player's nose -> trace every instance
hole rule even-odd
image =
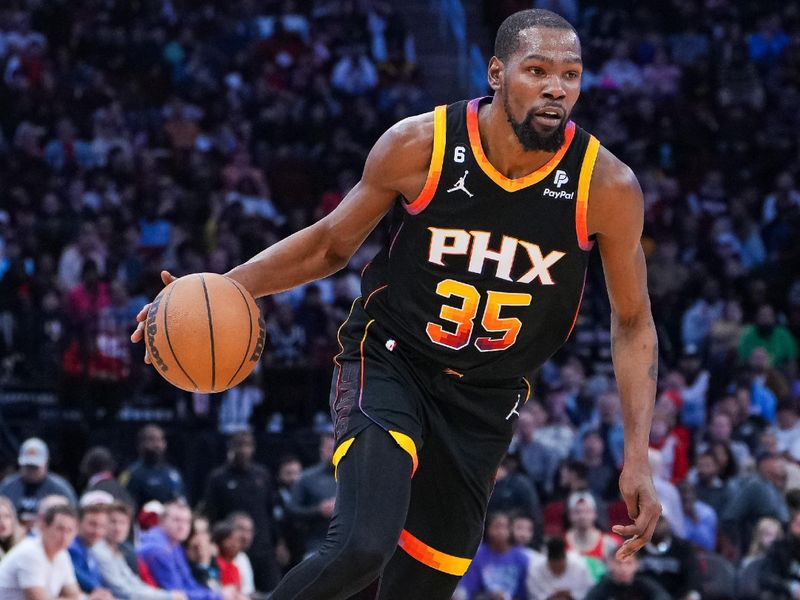
[[[559,100],[566,97],[566,92],[563,87],[561,79],[558,77],[553,76],[547,78],[545,86],[542,92],[542,95],[549,100]]]

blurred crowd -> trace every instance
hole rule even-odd
[[[568,347],[543,367],[531,400],[520,411],[518,431],[498,476],[484,542],[458,593],[464,599],[797,597],[800,579],[800,376],[797,369],[800,304],[800,189],[797,185],[800,120],[800,2],[767,0],[670,0],[655,4],[617,1],[537,0],[532,4],[559,12],[575,24],[583,40],[583,92],[573,118],[634,169],[644,190],[649,290],[660,342],[658,395],[651,437],[651,462],[665,515],[638,561],[622,563],[612,558],[621,541],[610,529],[629,518],[616,490],[624,436],[610,353],[609,310],[599,260],[591,265],[583,307]],[[243,0],[182,2],[178,0],[10,0],[0,13],[0,384],[55,387],[64,406],[90,410],[89,418],[113,417],[141,395],[174,398],[127,341],[138,308],[159,290],[158,270],[222,272],[333,209],[356,182],[368,147],[387,126],[405,116],[432,108],[420,81],[412,37],[389,4],[371,0]],[[103,541],[114,558],[131,538],[137,543],[128,564],[146,582],[150,544],[181,549],[197,582],[215,555],[220,574],[247,549],[248,539],[229,515],[250,514],[257,541],[247,551],[255,571],[271,578],[253,588],[266,592],[278,574],[318,544],[334,506],[328,435],[322,434],[320,464],[305,469],[291,457],[272,472],[231,462],[211,475],[205,495],[184,505],[179,472],[141,450],[143,459],[121,477],[132,512],[107,508],[101,521],[136,514],[136,534],[85,532],[97,509],[80,506],[77,543],[84,548]],[[291,373],[287,390],[316,368],[329,372],[337,328],[358,292],[358,272],[386,236],[381,226],[340,275],[263,301],[269,336],[263,362],[252,378],[214,403],[195,397],[187,411],[218,409],[220,430],[284,429],[284,413],[266,374]],[[27,475],[23,452],[19,474],[0,486],[29,529],[42,531],[76,515],[42,513],[30,494],[45,487]],[[510,11],[531,6],[531,0],[486,1],[486,20],[491,30]],[[231,489],[263,484],[258,507],[225,504]],[[326,430],[326,416],[309,412],[293,424]],[[51,473],[46,490],[80,505]],[[250,588],[216,578],[221,594],[249,593]],[[7,529],[0,529],[0,548],[14,543]],[[140,511],[150,499],[162,503],[153,511]],[[266,418],[253,421],[259,406],[268,406]],[[244,435],[231,437],[232,458]],[[159,484],[142,492],[139,481]]]
[[[208,472],[203,492],[190,506],[181,471],[166,460],[167,442],[162,428],[147,424],[137,435],[138,459],[120,472],[111,451],[101,446],[89,448],[81,462],[80,495],[72,484],[49,469],[49,448],[40,438],[30,438],[21,445],[17,471],[0,482],[0,597],[7,599],[28,598],[41,587],[41,598],[79,598],[82,593],[94,600],[240,600],[265,598],[283,573],[322,544],[334,506],[333,434],[325,433],[319,437],[318,463],[304,467],[294,454],[281,457],[274,477],[266,467],[255,462],[256,440],[250,432],[239,432],[230,436],[226,463]]]

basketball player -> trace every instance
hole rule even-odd
[[[643,222],[643,198],[632,171],[568,118],[581,90],[581,47],[574,27],[554,13],[530,9],[510,16],[500,27],[487,76],[495,96],[444,106],[394,125],[374,144],[360,180],[337,209],[320,221],[274,245],[227,273],[259,298],[338,272],[389,210],[400,205],[404,217],[387,244],[362,273],[362,292],[337,336],[342,349],[336,358],[330,398],[336,438],[337,498],[328,536],[320,551],[288,573],[271,596],[275,600],[328,600],[349,598],[379,578],[378,599],[448,600],[478,547],[496,469],[506,451],[519,410],[530,395],[530,376],[563,344],[571,332],[581,300],[589,252],[598,242],[612,307],[612,351],[624,415],[626,456],[619,486],[634,523],[614,531],[629,538],[619,551],[621,559],[632,555],[650,539],[660,511],[646,457],[657,375],[657,340],[646,287],[645,263],[640,244]],[[142,339],[141,326],[131,339]]]

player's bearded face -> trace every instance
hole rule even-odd
[[[507,119],[524,149],[528,151],[538,151],[555,152],[564,144],[566,126],[568,119],[568,115],[564,116],[558,126],[551,131],[542,133],[537,130],[534,124],[534,115],[540,109],[536,108],[530,109],[522,121],[515,121],[508,99],[508,92],[505,88],[502,92],[503,104]]]

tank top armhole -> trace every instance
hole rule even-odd
[[[404,203],[405,210],[412,215],[418,214],[424,210],[434,197],[438,185],[442,170],[445,149],[447,108],[444,104],[434,108],[434,132],[432,156],[425,185],[420,193],[412,203]]]
[[[590,185],[596,161],[600,146],[598,139],[591,135],[585,152],[579,176],[575,216],[577,240],[580,248],[585,251],[591,250],[594,245],[594,241],[590,240],[588,236],[588,205]]]

